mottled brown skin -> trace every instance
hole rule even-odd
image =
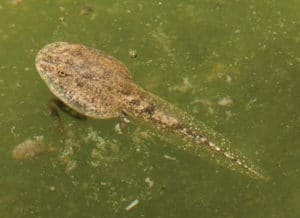
[[[145,91],[134,82],[126,66],[116,59],[97,50],[81,45],[62,42],[56,42],[46,46],[38,52],[36,59],[36,67],[39,73],[53,94],[74,110],[88,117],[99,119],[105,119],[117,117],[124,112],[128,114],[139,118],[151,124],[157,128],[166,130],[180,136],[185,139],[193,142],[221,155],[236,165],[258,178],[264,177],[244,163],[230,152],[226,149],[217,146],[201,133],[204,131],[196,127],[170,111],[173,108],[157,97]]]

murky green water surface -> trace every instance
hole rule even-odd
[[[209,0],[169,1],[73,1],[69,0],[53,1],[0,1],[0,146],[0,217],[231,217],[300,217],[300,138],[300,76],[300,27],[299,2],[295,0],[281,1],[268,0],[236,1]],[[164,133],[160,134],[133,121],[124,134],[119,136],[113,129],[118,120],[78,120],[62,113],[62,117],[67,133],[62,134],[55,119],[49,115],[47,105],[52,96],[36,71],[34,65],[35,55],[40,48],[49,43],[59,40],[83,44],[100,49],[115,56],[127,65],[138,84],[181,108],[209,125],[232,141],[234,148],[241,151],[272,179],[266,182],[255,180],[220,166],[215,162],[178,149],[175,141],[170,141]],[[12,153],[17,144],[40,137],[46,147],[44,153],[31,160],[16,160]],[[139,203],[128,211],[124,208],[136,199]],[[127,53],[132,50],[137,51],[137,58],[131,58]]]

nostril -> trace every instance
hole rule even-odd
[[[60,70],[57,71],[57,72],[60,77],[65,77],[66,75],[66,73],[64,71]]]

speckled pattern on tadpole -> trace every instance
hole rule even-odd
[[[99,119],[105,119],[117,117],[122,113],[138,118],[150,124],[160,130],[164,130],[173,133],[188,142],[183,148],[186,150],[198,151],[203,149],[208,151],[213,155],[218,154],[228,162],[227,166],[238,171],[256,178],[266,178],[256,170],[251,164],[247,163],[240,155],[235,154],[225,145],[230,144],[224,139],[214,141],[214,137],[217,133],[199,121],[196,121],[191,117],[160,98],[144,90],[134,82],[126,66],[115,58],[104,53],[98,50],[77,44],[72,44],[65,42],[55,42],[47,45],[38,52],[36,59],[36,67],[40,75],[47,85],[52,93],[70,107],[76,111],[88,117]]]

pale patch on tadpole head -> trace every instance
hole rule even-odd
[[[58,75],[55,75],[60,65],[64,65],[64,61],[62,57],[63,54],[66,47],[67,48],[68,47],[68,43],[62,42],[54,42],[56,43],[49,44],[40,50],[37,55],[35,61],[37,70],[42,78],[46,80],[50,79],[54,79]]]
[[[42,78],[46,83],[49,88],[56,96],[61,97],[62,93],[64,93],[69,87],[70,83],[70,77],[73,74],[71,66],[70,68],[67,63],[70,55],[69,50],[70,45],[65,42],[56,42],[48,45],[41,49],[38,53],[35,60],[36,64],[36,68]]]

